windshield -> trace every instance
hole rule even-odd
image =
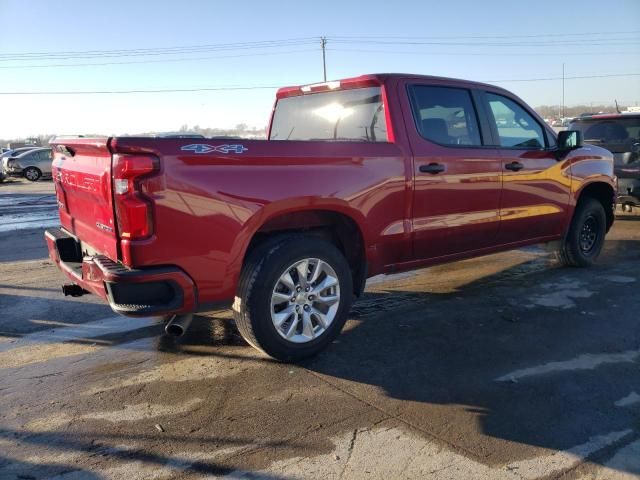
[[[283,98],[277,101],[271,127],[270,140],[319,140],[381,142],[388,141],[381,87],[372,87],[310,94]]]
[[[610,150],[616,152],[622,152],[631,151],[631,146],[636,143],[640,142],[640,117],[633,117],[631,118],[608,118],[578,119],[571,123],[568,129],[581,131],[585,142],[605,145]]]

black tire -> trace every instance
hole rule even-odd
[[[598,200],[588,197],[580,200],[577,206],[567,234],[559,252],[559,260],[564,266],[584,267],[591,266],[597,259],[603,246],[606,233],[606,216],[604,208]]]
[[[296,361],[316,355],[335,339],[342,329],[349,313],[353,297],[353,288],[351,272],[348,263],[340,251],[331,243],[315,236],[294,234],[276,237],[265,242],[250,253],[242,269],[236,298],[233,309],[235,321],[241,334],[249,344],[277,360],[286,361]],[[276,330],[271,318],[271,296],[280,276],[291,265],[306,258],[316,258],[328,263],[337,275],[340,291],[340,301],[335,318],[324,332],[314,339],[304,343],[294,343],[283,338]]]
[[[42,176],[42,172],[36,167],[28,167],[23,171],[23,175],[27,180],[35,182],[39,180]]]

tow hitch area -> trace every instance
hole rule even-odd
[[[66,296],[79,297],[91,293],[76,284],[64,284],[62,287],[63,294]]]

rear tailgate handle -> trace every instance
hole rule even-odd
[[[445,166],[441,164],[435,163],[430,163],[427,165],[422,165],[419,167],[419,171],[423,173],[429,173],[434,175],[445,171]]]
[[[524,168],[523,164],[515,161],[507,164],[506,164],[504,168],[508,170],[515,171],[517,172],[523,168]]]

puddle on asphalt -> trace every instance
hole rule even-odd
[[[40,195],[14,195],[8,194],[0,196],[0,207],[30,206],[55,205],[56,201],[54,194]]]
[[[579,281],[564,278],[557,282],[552,282],[541,284],[541,288],[547,290],[545,293],[531,295],[529,299],[531,303],[525,304],[525,308],[531,309],[539,306],[544,307],[567,309],[575,308],[576,306],[574,299],[582,299],[591,297],[595,292],[584,288],[584,283]]]

